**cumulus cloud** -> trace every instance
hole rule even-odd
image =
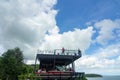
[[[61,34],[57,33],[59,32],[59,30],[56,26],[54,29],[49,32],[51,33],[45,36],[45,40],[40,47],[40,49],[47,49],[45,48],[49,49],[53,49],[58,48],[58,49],[64,47],[67,49],[78,49],[79,48],[84,51],[85,50],[90,46],[92,39],[91,41],[92,37],[92,36],[94,32],[92,27],[88,27],[88,28],[82,30],[78,29],[74,29],[74,31],[63,32],[65,33]]]
[[[16,47],[20,47],[20,50],[21,48],[24,54],[26,60],[27,59],[34,59],[37,52],[37,49],[53,49],[60,48],[64,47],[68,49],[77,49],[79,48],[84,51],[90,46],[93,33],[93,27],[89,27],[85,29],[77,29],[77,28],[72,31],[65,32],[61,34],[60,33],[59,28],[56,24],[56,20],[55,19],[57,12],[58,11],[54,9],[54,5],[56,5],[57,1],[55,0],[1,0],[0,3],[0,18],[1,16],[0,23],[0,41],[1,51]],[[33,61],[28,61],[26,62],[30,63]]]
[[[57,11],[53,9],[54,5],[58,2],[55,0],[39,0],[41,1],[35,0],[1,0],[0,3],[0,18],[1,16],[0,23],[0,44],[4,49],[8,49],[16,47],[16,46],[21,48],[23,50],[25,57],[30,58],[34,58],[32,57],[34,54],[36,49],[42,42],[44,38],[46,32],[51,29],[55,27],[56,25],[55,17],[57,13]]]
[[[117,37],[118,37],[120,33],[119,32],[118,30],[120,30],[120,19],[113,20],[107,19],[103,19],[105,20],[102,20],[98,22],[96,22],[94,26],[96,27],[94,28],[97,28],[99,32],[98,33],[99,36],[97,36],[96,41],[97,42],[103,45],[107,44],[109,42],[107,41],[113,40]],[[115,34],[117,31],[118,34],[117,35]]]
[[[84,55],[81,59],[77,60],[76,65],[76,69],[80,71],[81,71],[81,69],[87,73],[98,73],[106,75],[103,73],[110,74],[117,74],[119,73],[120,65],[120,53],[119,55],[120,51],[120,44],[113,44],[115,45],[110,45],[105,48],[100,48],[96,51],[97,52],[91,55]],[[81,64],[78,64],[79,63]]]
[[[95,42],[94,46],[93,44],[92,47],[96,47],[95,50],[89,55],[82,55],[84,56],[80,59],[76,61],[76,67],[77,71],[82,71],[88,73],[97,73],[106,75],[103,73],[109,74],[113,74],[115,75],[120,73],[120,53],[119,55],[120,51],[120,42],[119,44],[120,38],[120,19],[113,20],[107,19],[106,19],[99,21],[93,23],[95,24],[88,24],[90,25],[94,25],[94,30],[96,30],[95,34],[92,35],[96,38],[92,41],[98,42],[96,43],[101,44],[101,46],[97,45],[97,47]],[[90,47],[89,47],[90,49],[92,48]]]

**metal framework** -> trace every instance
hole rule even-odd
[[[81,51],[79,50],[64,50],[64,51],[60,49],[56,49],[52,51],[46,51],[48,50],[43,51],[39,51],[36,57],[35,64],[35,71],[36,77],[40,77],[39,76],[43,79],[41,80],[73,80],[77,77],[82,78],[84,74],[83,72],[79,73],[81,72],[75,72],[75,66],[74,61],[80,58],[81,56]],[[36,67],[37,59],[39,62],[40,63],[38,68]]]

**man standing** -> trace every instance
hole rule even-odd
[[[82,50],[78,49],[78,55],[81,55],[81,51]]]
[[[62,51],[62,53],[63,55],[65,50],[63,46]]]

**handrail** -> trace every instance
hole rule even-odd
[[[38,54],[48,54],[61,55],[79,55],[77,56],[81,55],[81,51],[79,50],[71,50],[65,49],[63,53],[62,49],[56,49],[54,50],[38,50]]]

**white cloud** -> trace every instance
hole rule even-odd
[[[28,58],[33,59],[33,58],[35,54],[37,49],[44,39],[45,35],[46,35],[45,33],[50,30],[54,28],[56,25],[55,17],[57,13],[57,11],[53,9],[53,8],[57,1],[55,0],[21,0],[1,0],[0,3],[0,36],[0,45],[2,45],[2,48],[7,49],[16,47],[16,46],[21,48],[23,51],[26,58]]]
[[[96,33],[94,37],[97,37],[93,41],[94,43],[94,41],[100,44],[101,44],[101,46],[97,46],[97,47],[95,46],[96,47],[92,54],[88,55],[82,55],[84,56],[80,59],[76,61],[76,67],[77,71],[85,71],[87,73],[97,73],[104,74],[105,76],[105,72],[107,74],[111,74],[111,75],[115,74],[115,75],[120,73],[120,56],[119,58],[120,54],[119,55],[120,51],[120,47],[119,43],[120,39],[119,34],[120,34],[119,29],[120,31],[120,19],[113,20],[107,19],[105,19],[100,21],[95,22],[94,27],[94,28],[96,31]],[[95,44],[96,45],[96,43],[92,46],[93,48]],[[91,23],[90,25],[92,25]]]
[[[56,26],[54,29],[49,32],[51,33],[45,36],[45,40],[40,47],[40,49],[47,49],[45,48],[50,49],[52,49],[65,47],[67,49],[78,49],[79,48],[84,51],[85,50],[90,46],[92,40],[91,40],[93,32],[94,32],[92,27],[89,27],[85,29],[79,30],[81,29],[76,29],[73,31],[64,32],[63,34],[59,34],[59,32],[58,34],[59,30]]]
[[[94,53],[91,55],[84,55],[83,57],[76,61],[76,69],[79,71],[81,71],[81,69],[87,73],[98,73],[106,75],[105,74],[105,73],[110,75],[111,73],[111,75],[114,74],[119,74],[120,66],[120,53],[119,55],[120,51],[120,44],[116,44],[112,45],[106,46],[106,48],[102,48],[101,50],[101,48],[96,51],[96,53]]]
[[[0,45],[0,56],[1,56],[3,52],[4,54],[4,50],[2,45]]]
[[[100,50],[96,50],[98,51],[94,54],[97,55],[99,57],[100,56],[102,58],[106,58],[110,59],[116,57],[120,55],[119,52],[120,54],[120,47],[119,43],[111,45],[110,45],[105,48],[104,47],[99,49]],[[98,52],[99,52],[99,53],[98,54]]]
[[[94,26],[95,26],[95,29],[96,27],[99,31],[99,33],[97,34],[99,34],[96,39],[96,43],[97,42],[103,45],[108,43],[109,40],[114,40],[115,39],[117,34],[115,34],[115,31],[118,29],[120,29],[120,20],[118,19],[117,19],[113,21],[109,19],[104,19],[104,20],[97,22],[96,22]],[[119,34],[120,34],[120,33],[119,32]]]
[[[0,26],[0,44],[4,50],[16,47],[20,47],[22,50],[25,56],[25,59],[30,59],[32,60],[35,56],[37,52],[37,49],[54,49],[64,47],[68,49],[77,49],[79,48],[84,51],[85,50],[90,46],[92,40],[91,40],[93,32],[93,28],[91,27],[89,27],[85,29],[74,29],[74,31],[72,31],[64,32],[63,34],[59,34],[59,27],[57,27],[55,18],[57,13],[57,10],[54,10],[54,5],[58,2],[55,0],[14,0],[1,0],[0,3]]]

